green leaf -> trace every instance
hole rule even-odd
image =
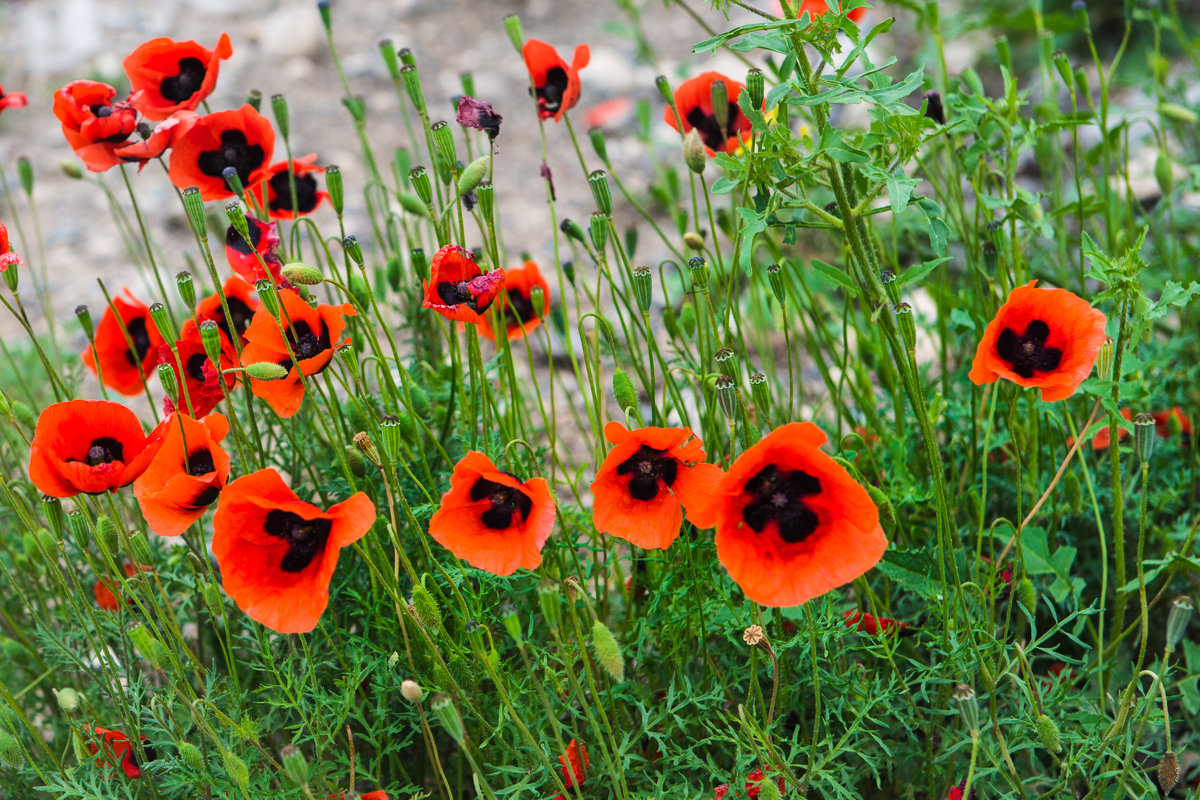
[[[939,595],[935,573],[938,566],[930,553],[924,550],[891,550],[886,552],[877,567],[883,574],[903,587],[927,599],[937,599]]]
[[[812,269],[816,272],[844,289],[851,297],[857,297],[859,293],[858,287],[854,283],[849,274],[840,268],[815,258],[811,262]]]
[[[951,230],[942,215],[942,211],[939,205],[931,199],[923,198],[917,202],[919,206],[928,219],[930,242],[935,255],[944,256],[948,251],[948,240]]]
[[[1171,308],[1181,308],[1185,306],[1195,297],[1200,295],[1200,283],[1192,282],[1185,287],[1173,281],[1168,280],[1158,301],[1143,313],[1143,320],[1154,320],[1165,316]]]
[[[942,256],[923,263],[905,270],[897,279],[897,286],[903,287],[921,280],[939,266],[951,260],[949,256]]]
[[[899,214],[908,206],[914,190],[920,182],[916,179],[908,177],[902,173],[900,175],[890,174],[887,179],[887,188],[892,209],[894,213]]]
[[[1061,603],[1070,594],[1077,595],[1084,585],[1083,578],[1071,578],[1070,570],[1077,552],[1075,547],[1056,543],[1051,551],[1047,532],[1043,529],[1035,527],[1028,527],[1022,533],[1021,543],[1026,571],[1031,575],[1053,575],[1055,579],[1049,590],[1055,602]]]

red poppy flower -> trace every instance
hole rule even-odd
[[[1169,438],[1176,432],[1180,434],[1185,438],[1190,438],[1192,433],[1192,426],[1190,420],[1180,407],[1174,407],[1170,411],[1152,413],[1151,415],[1154,420],[1157,435],[1163,438]]]
[[[0,112],[8,108],[20,108],[27,105],[27,97],[25,93],[17,92],[5,93],[2,86],[0,86]]]
[[[63,134],[77,155],[92,172],[103,172],[120,163],[121,159],[115,153],[116,149],[127,143],[137,126],[137,113],[129,101],[115,101],[116,89],[104,83],[80,79],[67,84],[54,94],[53,111],[62,125]]]
[[[543,41],[530,39],[523,45],[522,54],[532,81],[534,94],[537,100],[539,118],[560,121],[565,112],[576,104],[579,98],[581,85],[578,72],[588,65],[590,58],[590,48],[585,44],[578,45],[574,51],[572,63],[568,65],[551,45]]]
[[[237,376],[235,372],[224,372],[238,365],[237,354],[225,335],[221,333],[221,347],[220,364],[214,365],[203,345],[198,328],[194,324],[186,329],[190,334],[180,339],[174,344],[179,357],[165,344],[158,347],[158,363],[170,365],[175,374],[176,383],[179,388],[178,408],[198,419],[209,414],[236,384]],[[168,397],[164,397],[164,414],[168,415],[176,412],[176,404]]]
[[[502,576],[511,574],[519,568],[536,569],[541,563],[541,549],[553,529],[556,512],[555,501],[544,478],[534,478],[524,482],[509,473],[502,472],[482,453],[471,451],[457,463],[451,476],[451,488],[442,498],[440,507],[429,522],[429,536],[474,567]]]
[[[756,768],[748,774],[744,787],[747,798],[751,800],[757,800],[761,793],[761,785],[765,778],[763,770]],[[776,783],[781,796],[785,789],[785,778],[781,775],[776,778]]]
[[[121,62],[135,93],[134,106],[149,120],[161,120],[180,110],[194,110],[213,90],[218,77],[220,61],[228,59],[233,53],[229,36],[223,33],[214,49],[210,50],[193,41],[177,42],[165,37],[155,38],[141,45]]]
[[[966,787],[966,782],[965,780],[950,789],[947,796],[947,800],[973,800],[977,796],[973,787],[968,797],[964,795]]]
[[[219,444],[228,432],[228,422],[222,414],[213,414],[200,421],[183,414],[167,417],[165,435],[157,453],[144,472],[134,483],[134,492],[146,521],[153,533],[165,537],[178,536],[203,515],[206,510],[217,498],[229,475],[231,459]]]
[[[549,286],[535,262],[527,260],[523,265],[505,272],[500,304],[508,338],[512,340],[520,339],[539,326],[550,307],[550,295]],[[496,335],[492,325],[491,315],[482,313],[479,327],[480,333],[488,339],[495,340]],[[543,315],[539,317],[532,299],[532,291],[534,287],[541,288],[543,295]]]
[[[471,252],[455,245],[446,245],[435,253],[432,260],[430,281],[424,283],[424,296],[423,307],[432,309],[449,319],[467,323],[481,323],[481,317],[496,299],[505,284],[505,270],[500,269],[484,274],[476,263]]]
[[[85,725],[85,730],[100,741],[89,740],[87,744],[90,753],[97,756],[97,766],[106,767],[110,774],[106,777],[114,776],[119,768],[128,778],[136,778],[142,776],[142,771],[128,737],[123,732]],[[156,750],[143,743],[143,749],[147,758],[152,761],[157,758]],[[148,742],[146,738],[142,736],[142,742]]]
[[[246,344],[242,351],[242,363],[246,365],[261,362],[277,363],[289,372],[284,378],[272,381],[251,380],[251,389],[255,395],[264,399],[282,417],[291,417],[298,410],[304,395],[302,376],[316,375],[328,366],[336,348],[350,341],[340,337],[346,325],[344,317],[357,315],[352,304],[309,306],[294,290],[285,290],[278,292],[287,336],[286,343],[277,320],[263,307],[256,312],[245,334]],[[298,361],[292,362],[293,353]]]
[[[100,377],[105,385],[124,395],[135,395],[142,391],[145,378],[158,362],[158,346],[165,343],[149,316],[149,308],[125,289],[125,298],[116,295],[95,330],[94,341],[81,355],[84,365]]]
[[[362,491],[325,511],[298,498],[274,469],[264,469],[241,477],[225,486],[213,522],[212,550],[220,566],[224,590],[248,616],[279,634],[309,632],[316,626],[329,601],[328,587],[342,548],[364,536],[376,519],[375,506]]]
[[[115,585],[110,578],[104,578],[96,581],[93,590],[97,606],[102,610],[109,611],[119,611],[119,586]],[[122,569],[127,577],[133,577],[138,571],[152,571],[152,567],[145,565],[136,565],[130,562],[125,562]]]
[[[1015,288],[988,325],[979,344],[969,376],[975,384],[991,383],[1002,377],[1024,387],[1040,387],[1043,401],[1057,401],[1070,397],[1091,372],[1099,350],[1105,340],[1105,315],[1068,290],[1035,288],[1036,280]]]
[[[844,613],[845,627],[850,628],[855,628],[860,632],[865,633],[871,636],[884,635],[903,632],[910,627],[909,623],[902,622],[889,618],[879,617],[859,611],[848,611]]]
[[[387,793],[382,790],[377,790],[375,791],[365,793],[359,796],[359,800],[389,800]]]
[[[666,108],[664,114],[666,123],[677,130],[676,111],[683,126],[681,133],[685,135],[695,128],[703,143],[707,152],[711,157],[716,152],[733,152],[750,139],[752,124],[737,104],[744,85],[717,72],[709,71],[683,82],[674,91],[675,109]],[[712,86],[717,81],[723,81],[727,90],[728,102],[725,128],[721,124],[714,112],[712,97]]]
[[[590,761],[586,746],[578,744],[573,738],[567,746],[565,756],[557,756],[560,762],[564,785],[567,789],[571,789],[585,781],[587,771]],[[566,800],[563,794],[557,794],[553,800]]]
[[[324,172],[324,167],[316,165],[316,153],[291,160],[295,177],[296,209],[293,213],[291,183],[286,160],[270,166],[262,183],[256,186],[252,190],[272,219],[291,219],[311,213],[329,194],[320,188],[316,175]]]
[[[287,288],[292,285],[281,276],[282,262],[277,254],[281,241],[276,230],[277,226],[275,222],[262,222],[252,217],[246,217],[249,235],[249,242],[231,225],[227,228],[225,252],[230,265],[237,274],[252,285],[263,278],[270,278],[276,285]]]
[[[238,275],[233,275],[226,280],[222,288],[233,324],[226,318],[225,307],[222,303],[220,294],[214,293],[199,301],[194,312],[194,318],[185,322],[181,334],[182,340],[198,336],[198,324],[210,319],[216,322],[225,340],[231,342],[235,333],[245,343],[244,335],[256,311],[260,308],[261,304],[254,295],[252,285]]]
[[[877,509],[869,494],[836,462],[818,449],[826,440],[825,434],[813,423],[794,423],[782,426],[743,453],[730,467],[706,506],[694,515],[699,527],[716,526],[715,539],[718,557],[748,598],[767,606],[795,606],[855,579],[877,563],[887,546]]]
[[[148,137],[140,141],[135,141],[117,147],[113,152],[122,162],[138,163],[139,173],[151,159],[158,158],[171,146],[175,137],[187,130],[195,119],[200,117],[193,112],[179,112],[174,116],[165,120],[155,127]]]
[[[679,534],[686,510],[688,519],[695,522],[694,513],[705,504],[722,479],[723,473],[718,466],[703,463],[705,456],[702,443],[689,428],[648,427],[630,431],[618,422],[609,422],[604,429],[605,438],[615,446],[604,459],[591,486],[594,497],[593,521],[597,530],[617,536],[643,548],[667,549]]]
[[[0,272],[4,272],[10,266],[21,266],[25,264],[23,260],[16,252],[11,250],[7,228],[3,223],[0,223]]]
[[[247,103],[239,109],[216,112],[202,116],[191,125],[187,131],[176,137],[171,153],[169,175],[172,182],[181,189],[193,185],[198,187],[202,200],[217,200],[234,196],[223,176],[223,170],[231,167],[235,169],[244,187],[252,187],[264,178],[273,152],[275,134],[268,120]]]
[[[1110,426],[1106,425],[1097,432],[1091,441],[1091,448],[1094,450],[1104,450],[1108,449],[1111,438],[1111,433]],[[1118,426],[1117,428],[1118,442],[1124,439],[1130,434],[1126,429]],[[1120,414],[1126,421],[1131,421],[1133,417],[1131,409],[1121,409]],[[1068,438],[1068,448],[1074,444],[1074,437]]]
[[[127,485],[135,480],[147,466],[155,451],[134,412],[118,403],[108,401],[74,400],[54,404],[46,408],[39,417],[30,449],[29,477],[42,494],[62,498],[84,493],[97,494]]]
[[[829,6],[825,0],[802,0],[800,7],[796,13],[796,18],[801,17],[806,11],[814,22],[829,12]],[[847,12],[847,19],[856,23],[860,22],[866,13],[867,7],[860,7]],[[777,13],[782,13],[782,6],[778,6]],[[839,2],[838,7],[842,8]]]

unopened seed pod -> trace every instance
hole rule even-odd
[[[430,707],[434,715],[454,741],[460,744],[464,741],[464,730],[461,718],[450,697],[444,694],[439,694],[432,701]]]
[[[344,184],[342,174],[338,165],[328,165],[325,170],[326,191],[329,197],[332,206],[336,214],[341,217],[344,210]]]
[[[1166,629],[1166,645],[1168,652],[1173,652],[1186,633],[1191,618],[1194,610],[1194,603],[1189,595],[1180,595],[1174,599],[1168,617]]]
[[[435,148],[447,164],[453,165],[458,161],[452,128],[444,121],[437,121],[431,127]]]
[[[634,294],[640,310],[644,313],[648,313],[652,304],[652,294],[653,290],[652,275],[650,268],[645,266],[634,267],[632,273]]]
[[[276,126],[281,136],[285,139],[289,138],[290,128],[290,117],[288,105],[285,95],[277,93],[271,96],[270,100],[272,111],[276,121]]]
[[[24,762],[24,752],[18,740],[6,731],[0,728],[0,760],[9,767],[16,768],[21,766]]]
[[[589,183],[596,206],[599,211],[606,215],[612,215],[612,198],[606,172],[602,170],[596,170],[589,174]]]
[[[597,660],[613,680],[618,683],[622,682],[625,676],[624,659],[619,645],[611,631],[601,621],[597,620],[593,623],[592,634],[592,641]]]
[[[264,309],[270,314],[277,319],[279,318],[279,301],[277,287],[271,279],[267,278],[263,278],[256,281],[255,290]]]
[[[319,285],[324,281],[324,277],[320,270],[311,265],[299,262],[293,262],[282,267],[281,272],[284,277],[293,284],[309,286]]]
[[[178,384],[173,364],[169,363],[160,363],[156,369],[158,377],[166,395],[174,404],[178,404],[179,397],[178,392]]]
[[[412,603],[418,619],[427,630],[434,631],[442,626],[442,616],[436,600],[421,582],[413,586]]]
[[[625,413],[630,413],[638,408],[637,394],[627,373],[622,368],[618,367],[613,370],[612,380],[614,395],[618,405]]]
[[[101,515],[96,519],[95,528],[97,542],[102,550],[115,560],[119,555],[119,536],[117,527],[111,518],[106,515]],[[79,512],[73,512],[70,518],[74,519]]]
[[[193,277],[189,271],[180,271],[176,276],[176,283],[179,294],[189,312],[194,308],[196,301],[195,287]]]
[[[609,218],[601,212],[594,212],[590,215],[589,222],[589,236],[594,247],[598,254],[603,254],[607,243],[609,228]]]
[[[189,186],[183,190],[183,200],[186,213],[196,235],[202,239],[207,239],[207,222],[204,210],[204,203],[197,186]]]
[[[524,37],[522,24],[520,18],[515,14],[511,14],[504,17],[503,21],[506,32],[512,44],[518,53],[521,53],[524,45]]]
[[[418,165],[410,170],[409,177],[414,190],[424,205],[427,206],[432,202],[433,193],[432,184],[427,169],[423,166]],[[400,199],[403,205],[403,194]]]
[[[181,760],[190,768],[198,772],[202,772],[206,769],[202,753],[200,749],[194,745],[188,742],[183,742],[178,747],[178,752]]]
[[[1052,718],[1044,714],[1038,714],[1035,725],[1038,737],[1043,747],[1050,753],[1057,754],[1062,751],[1061,739],[1058,727]]]
[[[306,786],[309,782],[310,768],[306,758],[300,748],[291,743],[281,748],[279,752],[284,773],[293,784],[298,787]]]
[[[761,109],[763,105],[765,92],[765,79],[764,74],[760,68],[752,68],[747,72],[746,89],[751,106],[756,109]]]
[[[175,336],[174,325],[172,325],[166,308],[163,303],[157,302],[149,306],[149,314],[156,329],[164,341],[170,342],[174,341]]]

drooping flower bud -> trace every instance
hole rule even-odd
[[[1060,733],[1057,725],[1052,718],[1043,713],[1038,715],[1036,719],[1036,728],[1038,737],[1043,747],[1049,752],[1057,755],[1062,749]]]
[[[281,748],[279,752],[284,773],[293,784],[298,787],[306,786],[309,780],[310,768],[306,758],[301,750],[293,744],[288,744]]]
[[[401,682],[401,693],[404,699],[411,703],[420,703],[424,696],[424,692],[421,686],[415,680],[407,679]]]
[[[462,720],[450,697],[445,694],[439,694],[433,700],[430,707],[434,715],[454,741],[461,745],[464,740],[464,730]]]
[[[592,634],[592,641],[597,660],[613,680],[618,683],[622,682],[625,677],[624,659],[619,644],[610,630],[601,621],[597,620],[593,623]]]
[[[627,373],[621,367],[616,367],[613,372],[612,380],[614,395],[619,407],[627,413],[631,413],[638,408],[637,394]]]
[[[1180,595],[1173,600],[1168,617],[1166,629],[1166,648],[1168,653],[1172,653],[1185,634],[1194,610],[1194,604],[1191,597],[1187,595]]]
[[[682,143],[683,159],[689,170],[698,175],[704,172],[708,161],[703,142],[696,130],[692,129],[685,136]]]

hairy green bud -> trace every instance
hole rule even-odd
[[[592,643],[598,661],[604,669],[615,682],[620,683],[625,679],[625,672],[623,656],[619,644],[610,630],[597,619],[592,626]]]
[[[1058,754],[1062,749],[1061,739],[1059,730],[1054,720],[1045,714],[1039,714],[1036,719],[1035,725],[1038,737],[1043,747],[1051,753]]]

